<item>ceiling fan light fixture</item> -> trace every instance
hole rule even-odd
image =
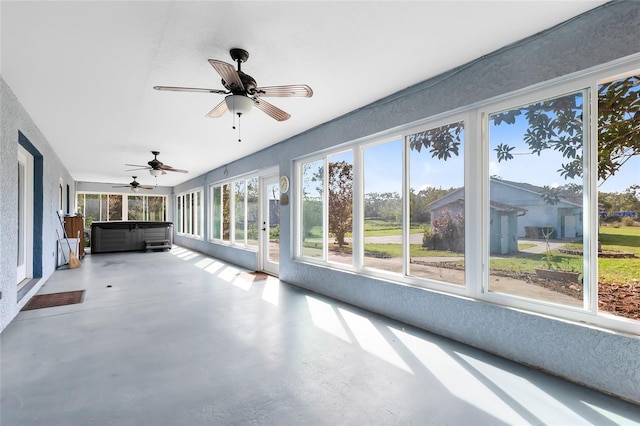
[[[246,96],[240,95],[228,95],[225,99],[226,104],[229,111],[230,111],[235,115],[240,114],[244,115],[251,111],[254,103],[252,99]]]
[[[157,177],[161,175],[162,171],[158,169],[150,169],[149,172],[152,176]]]
[[[134,192],[138,192],[139,190],[139,188],[137,187],[131,187],[131,191]]]

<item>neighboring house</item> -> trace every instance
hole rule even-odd
[[[547,204],[541,195],[544,188],[533,185],[491,178],[490,183],[490,249],[491,253],[507,254],[517,251],[517,238],[543,238],[538,230],[543,227],[554,227],[556,231],[551,238],[571,239],[582,236],[582,207],[580,199],[561,198],[557,204]],[[432,221],[441,217],[446,211],[453,216],[464,212],[464,188],[460,188],[433,202],[429,206]]]

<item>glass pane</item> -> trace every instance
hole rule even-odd
[[[314,161],[302,164],[302,212],[301,235],[302,241],[301,254],[304,256],[323,258],[323,200],[322,196],[324,187],[324,164],[323,160]]]
[[[268,193],[269,206],[268,211],[269,230],[268,259],[272,262],[279,262],[280,214],[280,193],[279,186],[276,182],[276,184],[269,185],[267,189]]]
[[[132,220],[140,221],[144,221],[144,202],[143,200],[144,196],[135,195],[128,195],[128,211],[127,220],[134,221]]]
[[[352,223],[353,219],[353,155],[350,151],[344,153],[328,157],[327,161],[328,171],[328,224],[329,260],[352,265],[353,259]]]
[[[626,318],[640,319],[640,223],[638,215],[640,211],[640,141],[640,75],[634,75],[629,77],[600,85],[598,103],[598,205],[600,209],[600,218],[598,238],[598,306],[600,311]]]
[[[150,221],[165,221],[165,199],[167,199],[163,196],[147,196],[148,213],[148,217]]]
[[[184,209],[183,205],[184,201],[184,196],[177,196],[176,199],[177,208],[176,221],[176,231],[182,233],[184,232],[183,225],[183,215]]]
[[[234,184],[235,204],[234,209],[235,207],[235,228],[234,226],[235,233],[235,237],[234,242],[240,244],[245,244],[245,181],[236,181]]]
[[[410,251],[409,275],[464,286],[464,228],[465,224],[464,193],[464,122],[456,122],[446,125],[429,129],[407,136],[410,160],[410,227],[409,231]]]
[[[582,251],[583,221],[582,193],[583,103],[582,91],[489,115],[490,148],[489,165],[490,212],[489,245],[490,257],[489,290],[524,297],[578,307],[583,307],[582,275],[583,261]]]
[[[230,184],[224,184],[222,188],[222,196],[223,230],[222,237],[223,241],[230,241],[231,214],[230,202],[231,192],[231,188]]]
[[[255,177],[247,180],[247,213],[246,217],[247,223],[247,244],[251,246],[258,246],[259,230],[259,191],[258,178]]]
[[[100,221],[108,221],[109,219],[108,209],[109,205],[108,200],[108,195],[106,194],[101,194],[100,199]]]
[[[189,193],[185,195],[185,202],[184,209],[185,207],[184,218],[185,221],[184,226],[184,231],[187,235],[192,233],[192,212],[193,204],[192,195],[193,194]]]
[[[87,218],[85,212],[85,194],[81,193],[77,193],[77,213],[78,213],[84,217],[84,219],[85,225],[84,223],[85,228],[90,228],[90,224],[91,223],[87,224]]]
[[[122,220],[122,195],[109,195],[107,200],[108,206],[108,215],[106,220],[113,221],[118,221]]]
[[[199,191],[193,193],[194,206],[193,213],[193,219],[194,223],[193,230],[193,234],[197,236],[202,236],[202,193]]]
[[[85,207],[84,211],[85,215],[85,222],[87,227],[90,227],[92,222],[100,220],[100,194],[85,194]]]
[[[222,201],[221,188],[220,186],[212,188],[212,206],[211,236],[212,239],[221,239],[221,224],[222,208],[221,203]]]
[[[402,228],[402,140],[395,140],[390,142],[365,148],[363,152],[364,162],[364,253],[363,266],[398,273],[403,273]]]

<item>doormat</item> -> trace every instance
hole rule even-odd
[[[266,280],[270,275],[269,275],[265,273],[256,271],[257,272],[243,272],[238,274],[240,278],[241,278],[248,281],[253,282]]]
[[[21,309],[22,311],[59,306],[82,303],[85,290],[78,290],[76,291],[71,291],[48,294],[36,295]]]

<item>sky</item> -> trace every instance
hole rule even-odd
[[[539,186],[555,187],[569,183],[581,183],[581,178],[565,179],[558,171],[563,163],[567,162],[560,153],[552,150],[544,150],[540,156],[529,153],[527,145],[522,142],[526,124],[521,120],[511,125],[506,124],[490,126],[490,135],[489,176],[497,175],[506,180],[527,183]],[[364,147],[364,193],[379,192],[402,192],[402,138],[391,141]],[[458,157],[452,157],[445,161],[432,158],[431,153],[424,149],[419,154],[414,150],[410,151],[410,185],[416,192],[426,187],[443,188],[460,187],[464,185],[464,141]],[[622,192],[633,184],[640,184],[640,156],[636,156],[616,174],[599,187],[600,192]],[[494,149],[500,142],[516,147],[512,153],[526,155],[516,155],[510,160],[498,162]],[[329,161],[352,161],[351,153],[329,156]]]

